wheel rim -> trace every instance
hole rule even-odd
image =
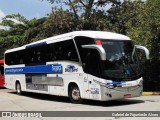
[[[72,98],[75,100],[79,100],[81,98],[80,95],[80,91],[77,89],[73,89],[72,94]]]

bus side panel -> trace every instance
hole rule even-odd
[[[50,84],[49,85],[49,93],[55,95],[68,96],[68,89],[69,89],[68,87],[70,83],[76,83],[79,88],[81,93],[81,97],[83,97],[83,80],[82,76],[83,74],[82,65],[81,67],[78,63],[70,61],[56,61],[56,63],[54,62],[49,62],[46,64],[58,64],[62,66],[62,73],[47,74],[47,76],[50,80],[51,78],[52,83]]]
[[[25,91],[26,90],[25,79],[25,75],[21,74],[15,75],[17,74],[11,75],[13,74],[9,74],[5,75],[5,87],[11,89],[15,89],[16,81],[19,81],[21,86],[22,91]]]
[[[49,93],[55,95],[68,96],[69,88],[68,88],[70,83],[74,83],[77,84],[78,88],[79,87],[82,99],[83,97],[84,99],[84,91],[83,84],[83,80],[81,76],[81,74],[75,73],[74,74],[72,73],[68,74],[61,74],[55,75],[57,74],[52,74],[48,75],[48,77],[53,78],[52,81],[55,80],[55,76],[57,76],[57,82],[62,80],[62,84],[59,84],[59,86],[56,82],[57,85],[50,85],[49,88]]]
[[[9,89],[15,89],[15,82],[13,76],[14,75],[5,75],[5,87]]]
[[[64,77],[63,79],[61,74],[49,74],[46,76],[50,79],[48,84],[48,88],[49,94],[58,95],[66,96],[64,93]]]

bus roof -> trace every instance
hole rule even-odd
[[[58,42],[60,38],[61,39],[66,38],[70,38],[70,39],[75,37],[78,36],[83,36],[98,39],[102,39],[117,40],[131,40],[130,38],[124,35],[116,33],[111,32],[97,31],[74,31],[72,32],[71,32],[55,36],[51,37],[45,39],[30,43],[21,47],[15,48],[10,51],[11,50],[8,50],[4,53],[8,52],[15,51],[19,50],[24,49],[28,46],[39,44],[45,42]]]
[[[105,39],[118,40],[130,40],[130,38],[124,35],[116,33],[111,32],[99,31],[76,31],[74,32],[70,32],[74,35],[72,36],[76,35],[74,36],[85,36],[93,38]]]
[[[83,36],[93,38],[104,39],[119,40],[131,40],[130,38],[124,35],[116,33],[111,32],[97,31],[75,31],[71,32],[55,36],[51,37],[35,42],[34,42],[30,44],[29,45],[42,42],[46,42],[48,41],[57,39],[62,38],[70,37]]]

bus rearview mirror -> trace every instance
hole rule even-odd
[[[103,47],[99,45],[82,45],[82,48],[95,49],[99,52],[101,60],[106,60],[106,53]]]
[[[146,59],[150,60],[148,59],[150,59],[149,55],[150,57],[150,52],[149,51],[146,47],[138,45],[135,45],[135,48],[140,49],[145,51]]]

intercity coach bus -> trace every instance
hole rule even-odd
[[[5,54],[5,87],[11,89],[15,89],[19,95],[24,91],[56,95],[63,96],[68,96],[73,103],[80,103],[84,99],[90,99],[95,100],[104,101],[127,98],[132,97],[137,97],[141,95],[143,90],[143,80],[141,76],[142,71],[140,63],[139,58],[136,53],[136,49],[140,49],[145,51],[146,58],[149,59],[149,53],[148,49],[143,46],[134,45],[130,38],[124,35],[114,33],[110,32],[94,31],[75,31],[68,33],[48,38],[6,51]]]

